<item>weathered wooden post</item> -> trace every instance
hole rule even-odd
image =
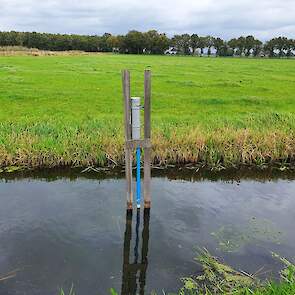
[[[133,193],[132,192],[132,152],[131,148],[127,144],[131,139],[131,119],[130,96],[130,74],[128,70],[124,70],[122,76],[123,91],[124,105],[125,139],[125,172],[127,185],[126,189],[127,193],[127,210],[132,210]]]
[[[137,194],[139,194],[139,202],[137,205],[139,209],[140,207],[140,148],[144,149],[144,208],[150,208],[151,202],[151,193],[150,189],[151,181],[151,125],[150,121],[151,117],[151,73],[149,70],[145,70],[144,75],[144,140],[140,139],[140,128],[135,126],[140,126],[140,120],[137,103],[141,98],[132,98],[133,105],[131,104],[130,89],[130,74],[128,70],[123,70],[122,75],[124,106],[125,136],[125,170],[127,186],[127,210],[132,210],[133,206],[132,177],[132,154],[134,149],[137,149],[138,172],[137,175]],[[131,105],[136,106],[137,110],[133,109],[131,110]],[[133,113],[134,118],[131,117]],[[132,127],[132,121],[133,123],[133,130]]]
[[[151,193],[150,189],[151,183],[151,73],[149,70],[145,70],[144,77],[144,134],[145,141],[144,154],[144,208],[150,208],[151,202]]]

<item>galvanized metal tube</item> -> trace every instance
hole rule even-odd
[[[140,97],[131,97],[131,103],[132,133],[132,140],[140,140],[140,108],[141,110],[140,102]],[[139,145],[136,149],[136,161],[137,167],[136,186],[136,190],[137,208],[140,208],[141,196],[141,185],[140,180],[141,182],[140,175],[140,157],[141,159],[140,152],[140,148]]]
[[[132,119],[132,140],[140,140],[140,108],[141,110],[140,101],[140,97],[131,97],[131,107],[132,115],[131,113]]]

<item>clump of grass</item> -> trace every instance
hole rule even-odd
[[[255,278],[235,270],[231,267],[225,264],[221,263],[218,259],[214,257],[206,250],[203,250],[196,260],[202,265],[203,271],[202,275],[191,277],[183,278],[182,280],[184,284],[183,288],[180,289],[179,294],[180,295],[188,294],[192,292],[195,294],[232,294],[238,290],[246,288],[250,289],[258,284]]]
[[[71,287],[68,292],[66,292],[61,288],[58,295],[76,295],[75,291],[74,290],[74,286],[72,283]]]
[[[223,295],[227,294],[234,295],[248,295],[252,294],[257,295],[287,295],[294,294],[295,288],[295,265],[290,262],[286,259],[274,254],[274,257],[278,258],[284,264],[284,268],[280,272],[281,282],[271,281],[261,282],[256,275],[252,275],[238,271],[227,265],[221,262],[210,254],[207,250],[203,250],[197,258],[196,260],[202,265],[203,271],[201,275],[183,278],[183,287],[179,290],[178,295],[213,295],[218,294]]]

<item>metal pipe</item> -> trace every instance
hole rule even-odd
[[[141,110],[140,101],[140,97],[131,97],[131,107],[132,115],[131,113],[132,121],[132,140],[140,140],[140,108]]]
[[[140,97],[131,97],[131,103],[132,133],[132,140],[140,140],[140,111],[141,107],[140,102]],[[140,180],[141,182],[140,175],[140,162],[141,154],[140,147],[136,147],[136,161],[137,167],[136,186],[136,190],[137,208],[140,208],[141,196],[141,185]]]

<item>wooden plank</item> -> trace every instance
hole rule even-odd
[[[151,182],[151,146],[150,142],[151,134],[151,70],[145,70],[144,75],[144,136],[145,140],[150,144],[144,147],[144,208],[150,208],[151,200],[151,188],[150,190]]]
[[[145,139],[143,140],[130,140],[126,142],[126,147],[130,149],[134,149],[133,150],[137,148],[138,147],[142,148],[151,147],[151,144],[150,139]]]
[[[123,98],[124,102],[124,115],[125,121],[124,119],[125,133],[125,141],[131,140],[131,121],[130,98],[130,74],[128,70],[124,70],[122,73]],[[132,150],[128,147],[126,145],[125,150],[125,171],[126,179],[127,209],[132,209],[133,198],[132,189]]]

